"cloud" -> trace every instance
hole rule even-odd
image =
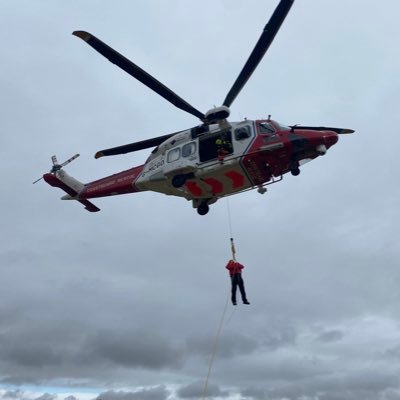
[[[272,350],[275,350],[284,347],[291,346],[295,345],[296,341],[296,337],[297,335],[294,326],[280,326],[282,327],[269,329],[265,333],[265,335],[262,341],[263,345]]]
[[[53,400],[57,399],[57,395],[55,394],[53,394],[45,393],[41,395],[34,400]]]
[[[400,2],[388,0],[385,8],[373,0],[364,0],[361,18],[359,1],[346,2],[346,13],[338,1],[297,0],[267,54],[231,108],[231,121],[271,117],[288,124],[339,126],[357,129],[355,135],[343,135],[327,155],[303,166],[300,177],[286,176],[263,196],[251,191],[217,201],[207,216],[199,217],[186,200],[151,192],[95,199],[102,212],[90,215],[76,202],[60,202],[61,191],[33,181],[50,168],[50,156],[56,154],[61,161],[78,152],[82,156],[65,170],[85,182],[143,163],[151,150],[95,160],[92,155],[100,149],[149,138],[197,125],[200,121],[178,110],[70,34],[75,28],[88,30],[121,52],[204,112],[223,99],[236,78],[274,8],[276,1],[230,2],[226,0],[133,2],[121,0],[117,6],[90,0],[79,3],[44,0],[38,6],[29,0],[0,2],[1,24],[0,107],[2,111],[1,228],[0,380],[4,400],[33,400],[50,390],[62,399],[70,393],[79,400],[90,400],[97,396],[171,398],[176,386],[189,396],[201,390],[201,383],[193,384],[207,369],[220,314],[231,287],[224,266],[230,255],[229,238],[234,235],[238,259],[245,264],[244,277],[251,307],[238,307],[223,326],[212,371],[211,394],[274,399],[351,399],[398,400],[399,324],[400,249],[398,238],[400,171],[398,164],[400,113],[392,112],[400,93],[398,45]],[[33,395],[24,385],[38,385]],[[229,40],[218,42],[229,33]]]
[[[166,400],[171,393],[166,389],[165,385],[159,385],[159,386],[148,388],[144,388],[140,390],[134,392],[118,391],[113,391],[113,390],[101,393],[97,396],[96,400]]]
[[[329,330],[321,332],[317,337],[316,340],[323,343],[327,343],[339,341],[343,339],[344,335],[343,331],[337,330]]]
[[[206,393],[204,392],[205,388],[205,383],[203,382],[197,381],[190,384],[181,387],[177,390],[177,394],[180,398],[184,399],[203,398],[204,396],[208,398],[213,398],[217,397],[224,398],[229,396],[231,394],[225,390],[221,390],[219,386],[216,384],[209,383],[207,386]]]
[[[8,390],[3,393],[1,397],[5,399],[19,399],[23,397],[23,391],[22,391],[18,389],[16,390]]]
[[[244,355],[249,354],[255,351],[259,345],[255,339],[240,333],[227,332],[223,334],[219,340],[217,350],[217,356],[224,358],[233,358],[239,355]],[[189,338],[187,341],[187,345],[190,350],[205,357],[209,357],[214,346],[215,338],[202,336],[195,336]]]
[[[388,374],[366,369],[361,371],[347,371],[344,373],[334,373],[308,379],[302,380],[296,383],[285,385],[272,389],[266,385],[247,389],[242,392],[242,395],[250,397],[253,399],[266,399],[279,400],[283,399],[292,400],[311,400],[315,399],[322,400],[354,400],[362,398],[367,400],[371,400],[380,398],[385,399],[389,396],[396,396],[399,392],[399,380],[395,373]]]
[[[21,343],[19,338],[13,336],[11,337],[7,335],[0,335],[0,341],[1,345],[0,352],[1,359],[3,363],[7,362],[7,363],[29,367],[40,367],[60,364],[61,360],[61,356],[51,347],[53,346],[43,343],[35,343],[29,342]],[[40,400],[46,400],[45,398]]]
[[[182,364],[182,349],[175,345],[164,337],[154,332],[140,330],[129,332],[112,331],[108,330],[96,334],[87,338],[85,345],[85,354],[93,360],[98,359],[99,362],[104,362],[119,366],[133,368],[157,369],[168,368],[180,368]]]

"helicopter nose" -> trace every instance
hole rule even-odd
[[[338,136],[336,133],[332,132],[326,133],[328,134],[324,135],[324,140],[325,144],[328,148],[332,146],[338,142]]]

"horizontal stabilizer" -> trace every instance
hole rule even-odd
[[[90,212],[97,212],[101,210],[91,202],[87,200],[77,200],[86,207],[84,208]]]

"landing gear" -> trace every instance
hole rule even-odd
[[[288,167],[290,168],[288,168],[293,176],[298,176],[300,173],[299,165],[300,167],[300,165],[298,160],[292,159]]]
[[[198,206],[197,211],[199,215],[206,215],[209,211],[209,207],[207,203],[205,202],[203,202]]]
[[[298,176],[300,173],[299,164],[300,166],[299,161],[295,160],[292,160],[289,165],[289,169],[292,175],[294,176]]]
[[[193,199],[193,206],[197,211],[199,215],[206,215],[209,211],[209,206],[214,203],[219,199],[215,197],[210,197],[212,198],[203,198]]]
[[[267,188],[262,186],[263,185],[259,185],[257,191],[257,192],[261,194],[265,194],[267,192]]]
[[[298,167],[294,167],[296,168],[291,169],[291,174],[294,176],[298,176],[300,173],[300,169]]]

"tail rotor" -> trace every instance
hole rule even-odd
[[[76,154],[64,162],[60,164],[58,163],[57,158],[54,154],[51,158],[53,165],[49,173],[55,174],[56,172],[60,170],[65,166],[74,160],[78,157],[79,157],[79,154]],[[33,184],[37,183],[38,182],[42,179],[43,179],[43,175],[42,177],[34,181]]]

